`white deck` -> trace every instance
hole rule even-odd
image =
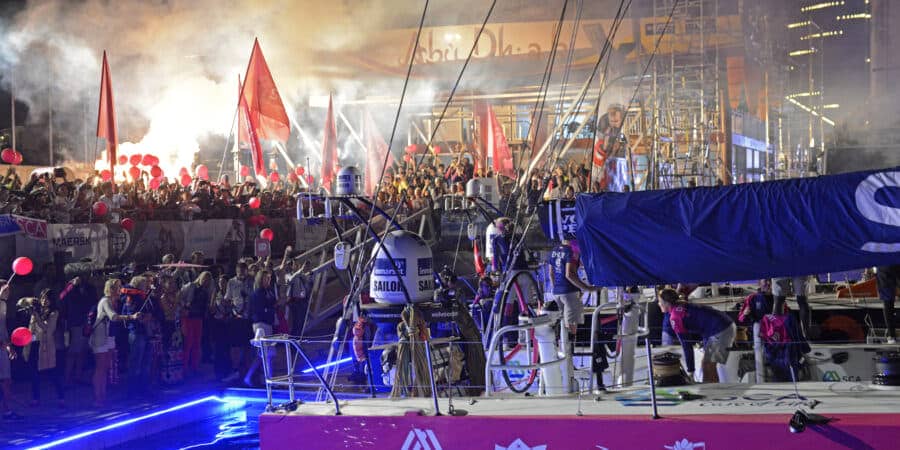
[[[877,387],[864,383],[837,382],[833,383],[812,382],[798,384],[800,399],[796,395],[793,384],[776,383],[756,385],[742,384],[731,385],[709,384],[657,389],[660,414],[664,416],[714,414],[768,414],[791,413],[801,407],[809,409],[813,400],[820,401],[812,411],[821,414],[857,413],[900,413],[900,388]],[[455,407],[475,416],[500,416],[577,415],[580,400],[574,395],[554,398],[514,396],[483,398],[453,398]],[[583,395],[579,406],[584,415],[650,415],[649,387],[645,385],[609,392],[599,396]],[[423,412],[427,414],[433,411],[432,400],[428,398],[395,399],[379,398],[341,401],[341,414],[352,416],[399,416]],[[333,415],[335,410],[331,404],[307,403],[288,415]],[[677,398],[678,391],[685,391],[705,396],[704,399],[682,401]],[[438,402],[443,413],[448,413],[448,399],[442,397]]]

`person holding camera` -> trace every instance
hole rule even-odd
[[[70,385],[82,375],[85,356],[89,348],[87,337],[83,333],[84,326],[87,322],[88,314],[98,301],[96,289],[80,275],[70,280],[60,294],[61,308],[65,323],[65,327],[69,334],[69,345],[65,368],[65,384]]]
[[[56,387],[59,405],[64,407],[64,391],[61,377],[57,365],[56,340],[55,336],[59,314],[51,289],[44,289],[40,294],[39,298],[26,298],[19,301],[23,309],[30,315],[28,327],[32,334],[32,341],[24,350],[25,360],[30,371],[32,384],[32,406],[38,406],[40,399],[41,379],[43,374],[49,374]]]

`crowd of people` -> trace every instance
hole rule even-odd
[[[306,265],[296,258],[298,253],[288,247],[282,260],[243,258],[232,267],[203,266],[204,256],[196,251],[190,263],[166,264],[175,258],[166,254],[157,269],[135,272],[66,274],[50,263],[35,285],[33,296],[10,298],[10,284],[0,279],[0,403],[0,413],[4,419],[19,419],[23,417],[9,406],[15,397],[10,386],[13,372],[18,370],[20,382],[31,385],[30,405],[40,406],[43,382],[53,382],[58,406],[65,407],[67,394],[73,386],[91,380],[94,408],[104,408],[108,405],[110,384],[116,384],[127,398],[148,398],[164,385],[196,380],[253,386],[261,383],[260,361],[250,344],[253,335],[269,335],[276,332],[301,335],[305,326],[311,278]],[[22,326],[28,328],[33,337],[25,347],[11,346],[9,330]],[[200,367],[203,361],[212,363],[214,380]]]

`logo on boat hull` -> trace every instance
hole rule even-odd
[[[698,443],[691,442],[684,438],[681,440],[676,442],[671,446],[664,446],[665,449],[670,450],[697,450],[695,449],[705,450],[706,448],[705,442],[696,442]]]
[[[442,450],[442,448],[434,433],[431,429],[422,430],[415,428],[409,432],[400,450]]]
[[[494,450],[546,450],[548,446],[544,445],[538,445],[531,448],[520,439],[518,438],[506,447],[499,445],[495,445]]]

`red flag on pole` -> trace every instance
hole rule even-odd
[[[117,156],[117,130],[112,87],[106,53],[104,50],[102,61],[100,95],[97,125],[97,137],[104,138],[107,144],[107,155],[109,159],[111,173],[115,174],[115,168]]]
[[[322,144],[323,145],[322,154],[322,166],[320,180],[321,185],[330,188],[338,165],[337,154],[337,145],[336,126],[333,111],[333,105],[331,95],[329,98],[329,105],[326,119]]]
[[[473,251],[474,263],[476,272],[479,277],[483,277],[486,269],[483,259],[482,259],[477,240],[473,242]]]
[[[247,135],[250,145],[253,159],[254,171],[258,179],[265,180],[267,176],[264,160],[259,139],[287,142],[290,134],[290,123],[279,93],[260,47],[258,39],[255,39],[253,48],[241,91],[239,108],[243,111],[246,121]]]
[[[512,179],[516,179],[516,172],[513,166],[512,155],[501,125],[498,121],[491,105],[486,103],[482,103],[479,108],[478,114],[481,138],[482,158],[490,157],[492,160],[492,167],[495,173],[506,176]]]
[[[393,156],[389,154],[388,145],[378,131],[375,122],[368,110],[364,114],[364,142],[367,148],[365,178],[365,191],[367,195],[373,195],[375,185],[379,180],[385,165],[385,158],[387,157],[387,166],[393,165],[394,161]]]

